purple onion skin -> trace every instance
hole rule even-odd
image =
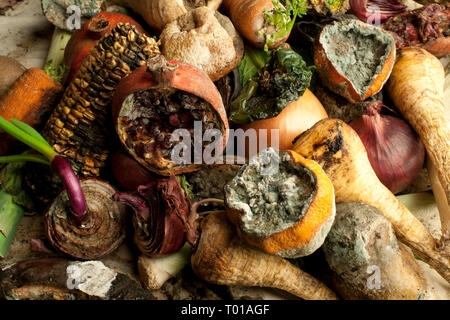
[[[87,219],[87,206],[84,194],[82,190],[81,185],[68,160],[61,156],[57,155],[52,159],[51,164],[52,168],[55,170],[61,179],[67,191],[71,206],[71,210],[73,214],[72,217],[75,222],[80,225]]]
[[[405,11],[407,7],[402,3],[398,0],[374,0],[370,1],[366,0],[350,0],[351,11],[362,21],[367,23],[369,21],[372,23],[384,23],[388,19],[393,16],[397,15]],[[379,6],[379,13],[375,12],[372,5]],[[370,3],[371,7],[369,9],[368,7]],[[378,14],[378,17],[375,16]]]
[[[115,179],[124,190],[129,191],[133,191],[137,190],[138,186],[147,184],[151,181],[155,180],[157,177],[142,166],[136,161],[132,158],[125,154],[121,152],[116,152],[111,159],[111,167],[112,173]]]
[[[394,116],[380,114],[380,110],[384,107],[381,102],[377,101],[369,105],[367,114],[353,121],[350,125],[358,134],[362,141],[366,149],[370,163],[380,181],[394,194],[401,192],[410,184],[411,184],[423,167],[425,156],[425,148],[418,135],[407,122]]]

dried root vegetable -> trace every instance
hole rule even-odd
[[[417,47],[407,47],[399,50],[396,62],[387,86],[388,92],[395,105],[405,118],[417,132],[425,146],[428,156],[431,160],[446,198],[447,204],[450,204],[450,122],[444,101],[444,91],[445,74],[442,64],[437,58],[425,50]],[[444,230],[443,235],[448,237],[448,230]],[[443,221],[449,218],[443,216]],[[433,190],[437,190],[435,185]],[[446,214],[441,211],[441,215]]]
[[[390,75],[394,62],[396,49],[394,39],[380,28],[355,20],[343,20],[326,26],[321,30],[314,56],[314,61],[322,81],[330,90],[346,98],[351,102],[358,103],[363,101],[380,91]]]
[[[162,31],[167,24],[175,20],[182,15],[193,9],[203,6],[205,6],[212,10],[217,10],[221,4],[222,0],[113,0],[112,2],[119,5],[130,8],[137,13],[142,16],[149,26],[159,33]]]
[[[305,157],[316,161],[324,170],[333,183],[337,202],[362,202],[380,210],[392,224],[398,238],[412,248],[417,255],[440,273],[446,280],[450,282],[450,257],[445,251],[437,248],[436,242],[424,225],[380,182],[371,166],[365,149],[358,135],[351,127],[340,120],[332,119],[325,119],[320,121],[307,131],[300,135],[294,143],[293,150]]]
[[[426,283],[422,271],[413,256],[402,243],[398,242],[391,224],[380,211],[373,207],[362,203],[352,202],[337,204],[337,209],[335,222],[325,241],[323,248],[328,263],[341,282],[336,289],[343,298],[357,299],[402,300],[415,300],[423,298],[426,290]]]
[[[7,120],[14,119],[22,121],[35,128],[40,129],[51,112],[63,92],[63,88],[60,84],[55,82],[42,70],[38,68],[32,68],[25,71],[14,83],[9,89],[5,95],[0,98],[0,115]],[[17,144],[12,137],[7,135],[3,130],[0,130],[0,155],[4,155],[8,154],[18,147]]]
[[[225,199],[227,214],[230,220],[237,228],[238,235],[252,245],[268,253],[288,258],[297,258],[311,254],[321,246],[334,221],[335,207],[333,186],[325,173],[316,162],[305,159],[294,151],[279,152],[270,148],[262,151],[247,164],[243,166],[232,181],[225,186]]]
[[[212,81],[217,81],[237,67],[243,56],[244,52],[244,44],[229,18],[211,10],[206,7],[202,7],[192,10],[166,25],[160,36],[162,54],[169,60],[175,60],[187,63],[197,67],[207,73],[210,77]]]
[[[175,61],[166,61],[164,57],[160,55],[149,60],[146,66],[142,66],[122,81],[118,87],[113,99],[113,120],[121,142],[130,155],[147,169],[160,175],[167,176],[197,170],[203,166],[204,162],[195,155],[200,149],[203,155],[204,148],[210,148],[212,157],[220,156],[225,148],[228,137],[228,121],[220,94],[211,79],[202,71],[190,65]],[[218,134],[213,142],[202,141],[203,133],[207,130],[213,130]]]
[[[336,294],[318,280],[293,265],[281,257],[265,253],[259,250],[249,247],[243,240],[236,236],[233,225],[227,220],[225,211],[210,212],[201,222],[200,229],[200,235],[197,246],[193,250],[191,261],[192,268],[196,275],[207,282],[223,285],[251,286],[276,288],[286,291],[303,299],[312,300],[337,300]]]

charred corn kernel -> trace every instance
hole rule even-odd
[[[42,133],[49,143],[54,147],[56,151],[68,157],[79,176],[99,175],[108,157],[108,125],[106,121],[111,101],[116,87],[122,78],[129,74],[152,56],[160,53],[157,42],[152,38],[140,33],[134,26],[119,23],[108,35],[101,39],[84,60],[78,72],[66,90],[59,106],[55,109]]]

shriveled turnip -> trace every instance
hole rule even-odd
[[[381,211],[393,225],[398,237],[414,250],[417,254],[440,273],[446,280],[450,282],[450,257],[446,252],[445,248],[438,248],[435,240],[423,224],[380,182],[371,166],[365,149],[358,135],[351,127],[340,120],[332,119],[323,119],[296,139],[293,150],[305,157],[317,161],[325,171],[332,182],[335,190],[336,202],[362,202],[373,206]]]

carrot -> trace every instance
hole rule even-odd
[[[335,189],[336,202],[361,202],[372,206],[380,210],[393,226],[398,237],[415,251],[417,255],[440,273],[450,283],[450,262],[449,255],[442,250],[437,248],[436,242],[428,230],[380,181],[377,177],[369,162],[366,150],[358,135],[351,127],[340,120],[334,119],[323,119],[315,124],[312,128],[302,134],[295,140],[293,150],[305,157],[314,160],[320,164],[331,180]]]
[[[395,105],[419,135],[424,144],[446,198],[447,204],[450,204],[450,120],[446,114],[444,100],[445,71],[440,61],[430,53],[423,49],[416,47],[406,47],[399,50],[387,87],[388,92]],[[440,193],[438,184],[433,183],[433,190],[435,194]],[[442,221],[448,220],[441,208],[440,212]],[[447,223],[447,230],[443,230],[443,236],[449,232]]]
[[[22,76],[17,79],[5,95],[0,98],[0,116],[6,119],[16,119],[26,123],[32,127],[39,128],[44,122],[54,106],[63,90],[63,88],[60,84],[55,82],[42,70],[38,68],[32,68],[25,71]],[[0,129],[0,155],[5,155],[13,151],[14,144],[17,144],[14,139]]]
[[[223,7],[231,19],[235,27],[243,37],[251,43],[255,48],[265,48],[267,37],[275,36],[277,29],[267,23],[264,11],[267,10],[269,13],[274,7],[272,0],[223,0]],[[286,41],[290,33],[289,31],[281,37],[277,37],[269,47],[271,49],[276,48]]]

